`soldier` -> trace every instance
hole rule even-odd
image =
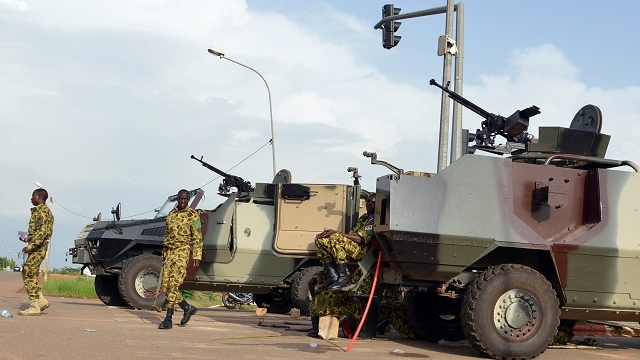
[[[198,267],[202,256],[202,246],[201,221],[197,211],[187,206],[190,196],[187,190],[183,189],[178,192],[177,205],[168,215],[166,219],[166,227],[163,250],[164,265],[163,266],[162,287],[167,297],[167,315],[158,328],[163,329],[171,329],[175,304],[180,306],[184,313],[179,326],[184,326],[197,311],[197,307],[189,305],[178,290],[185,277],[189,258],[191,253],[194,267]]]
[[[34,206],[31,210],[31,215],[28,228],[28,234],[26,238],[22,237],[20,240],[29,244],[21,250],[22,252],[28,254],[22,270],[22,278],[30,300],[30,307],[23,311],[18,312],[19,315],[28,316],[39,316],[41,312],[49,307],[49,303],[44,297],[38,284],[38,276],[40,266],[45,257],[52,234],[54,219],[51,211],[46,205],[48,194],[45,189],[40,188],[32,192],[31,202]]]
[[[340,233],[332,229],[327,229],[317,235],[315,239],[317,257],[324,265],[326,276],[325,282],[318,287],[317,291],[330,290],[339,290],[350,283],[346,265],[348,260],[355,261],[361,260],[365,255],[368,249],[368,245],[374,234],[373,229],[373,221],[375,209],[375,193],[369,195],[366,200],[366,207],[367,213],[361,216],[355,226],[348,234],[344,233]]]
[[[356,324],[363,316],[364,307],[362,303],[354,300],[353,295],[358,294],[369,295],[372,283],[372,275],[367,276],[356,291],[324,291],[316,293],[314,289],[316,284],[324,281],[325,275],[321,273],[314,276],[309,283],[309,289],[312,297],[310,311],[312,327],[307,336],[319,338],[319,317],[330,315],[340,319],[349,315],[355,321],[351,326],[351,331],[355,331]],[[371,314],[367,316],[376,316],[381,322],[377,327],[377,334],[385,335],[387,325],[391,324],[404,339],[416,339],[415,331],[405,320],[405,315],[402,291],[399,286],[387,286],[382,289],[382,300],[379,305],[377,314]],[[351,281],[354,285],[359,280],[362,274],[361,268],[357,268]],[[343,333],[347,334],[343,327]]]

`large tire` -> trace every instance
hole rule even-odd
[[[294,278],[291,285],[291,298],[293,307],[300,309],[301,314],[306,316],[309,315],[310,303],[311,300],[308,283],[312,279],[314,275],[323,271],[323,267],[319,266],[314,266],[312,267],[306,268],[298,272]]]
[[[156,298],[156,291],[160,278],[163,260],[160,256],[149,254],[144,254],[135,257],[125,262],[118,280],[118,287],[123,300],[132,307],[138,309],[150,309],[154,302],[157,306],[161,306],[167,298],[161,288]]]
[[[415,332],[417,338],[432,342],[436,342],[442,339],[449,341],[456,341],[465,339],[465,335],[462,327],[460,316],[460,311],[461,301],[445,297],[433,293],[410,291],[405,293],[404,298],[404,303],[406,311],[405,317],[405,321]]]
[[[486,356],[498,359],[531,359],[543,353],[552,342],[560,322],[560,312],[559,303],[556,293],[547,279],[535,270],[526,266],[515,264],[505,264],[488,268],[469,285],[463,302],[461,314],[464,332],[472,346]]]
[[[289,313],[292,307],[291,294],[288,288],[274,288],[270,293],[264,294],[254,294],[253,297],[255,303],[258,307],[262,307],[267,308],[267,312],[277,314],[284,314]]]
[[[95,277],[94,286],[95,290],[98,297],[105,305],[112,306],[123,306],[127,305],[120,295],[118,288],[118,277],[113,275],[98,275]]]

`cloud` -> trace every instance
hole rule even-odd
[[[192,154],[254,183],[272,180],[271,139],[268,95],[264,82],[256,73],[229,60],[235,60],[260,72],[269,86],[272,98],[277,168],[291,169],[294,181],[323,183],[350,182],[346,167],[359,166],[365,189],[374,190],[376,177],[388,173],[388,169],[371,165],[361,152],[375,151],[380,159],[405,169],[435,173],[438,147],[441,93],[428,85],[423,64],[407,84],[395,76],[407,70],[399,66],[392,71],[381,58],[393,55],[379,48],[379,36],[366,21],[317,2],[292,13],[248,7],[245,1],[114,1],[62,0],[54,2],[2,2],[26,11],[11,14],[0,25],[0,30],[7,34],[0,43],[0,169],[0,180],[7,190],[0,205],[3,232],[20,231],[28,218],[29,197],[36,181],[42,182],[67,209],[88,217],[122,202],[124,217],[156,208],[176,189],[200,187],[218,176],[188,158]],[[640,135],[640,116],[636,104],[640,88],[600,88],[586,85],[583,72],[561,48],[549,43],[510,51],[506,68],[466,76],[463,92],[468,99],[491,112],[508,116],[516,110],[536,104],[543,112],[531,120],[531,133],[539,126],[567,126],[580,107],[591,102],[601,107],[605,119],[603,132],[613,135],[608,156],[632,160],[640,150],[635,141]],[[68,245],[87,219],[57,209],[56,252]],[[463,126],[474,131],[483,119],[469,111],[464,111]],[[205,189],[208,195],[202,206],[212,208],[218,204],[215,181]],[[205,51],[213,45],[224,48],[228,59],[218,59]],[[341,24],[328,30],[327,23]]]
[[[0,8],[4,7],[10,9],[10,10],[25,11],[29,10],[29,6],[25,1],[15,0],[0,0]]]

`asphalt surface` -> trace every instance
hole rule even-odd
[[[167,359],[171,358],[210,359],[215,358],[234,359],[352,359],[356,360],[391,359],[402,357],[440,359],[480,359],[481,355],[464,343],[438,344],[403,339],[395,332],[369,340],[357,340],[350,351],[346,352],[350,339],[340,338],[328,341],[306,337],[306,332],[311,326],[307,318],[293,318],[289,316],[268,314],[260,327],[254,311],[234,310],[223,308],[201,308],[185,328],[175,325],[172,330],[160,330],[156,328],[164,317],[163,313],[105,306],[100,301],[54,297],[47,297],[52,306],[39,317],[24,317],[16,315],[19,310],[27,308],[29,304],[23,288],[20,273],[0,272],[0,311],[6,309],[16,316],[12,318],[0,317],[0,359]],[[586,360],[607,358],[622,359],[640,359],[640,338],[598,338],[601,349],[548,349],[539,359]],[[181,311],[176,311],[174,323],[182,317]]]

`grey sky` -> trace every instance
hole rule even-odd
[[[81,228],[99,211],[106,215],[120,201],[125,216],[153,217],[152,210],[180,188],[197,188],[217,177],[189,158],[192,153],[219,167],[254,183],[272,180],[271,150],[268,145],[241,163],[270,140],[269,107],[265,85],[253,72],[206,53],[209,46],[219,46],[231,58],[259,70],[271,86],[278,169],[289,168],[295,181],[315,183],[350,182],[347,166],[359,167],[365,188],[374,190],[376,177],[386,174],[386,168],[370,166],[362,151],[376,151],[379,157],[407,170],[436,171],[440,92],[427,84],[430,79],[442,80],[442,58],[436,56],[436,39],[444,30],[444,16],[404,20],[397,34],[403,37],[398,47],[388,50],[382,49],[380,32],[373,29],[383,4],[369,1],[280,1],[194,0],[190,1],[0,0],[0,180],[3,186],[0,207],[1,256],[11,256],[21,248],[16,231],[26,229],[34,180],[42,183],[54,198],[55,226],[51,257],[52,268],[72,265],[64,262],[64,254]],[[603,132],[612,136],[607,158],[638,160],[640,77],[635,69],[638,3],[627,0],[614,7],[603,1],[544,1],[528,2],[468,0],[465,4],[465,52],[464,95],[491,112],[506,114],[536,104],[543,112],[531,120],[530,132],[537,134],[538,125],[568,125],[579,107],[591,103],[600,107],[604,115]],[[446,1],[409,1],[395,4],[405,12],[446,5]],[[213,209],[222,199],[215,194],[218,180],[205,187],[208,195],[201,206]],[[469,111],[464,113],[464,127],[475,130],[481,119]]]

